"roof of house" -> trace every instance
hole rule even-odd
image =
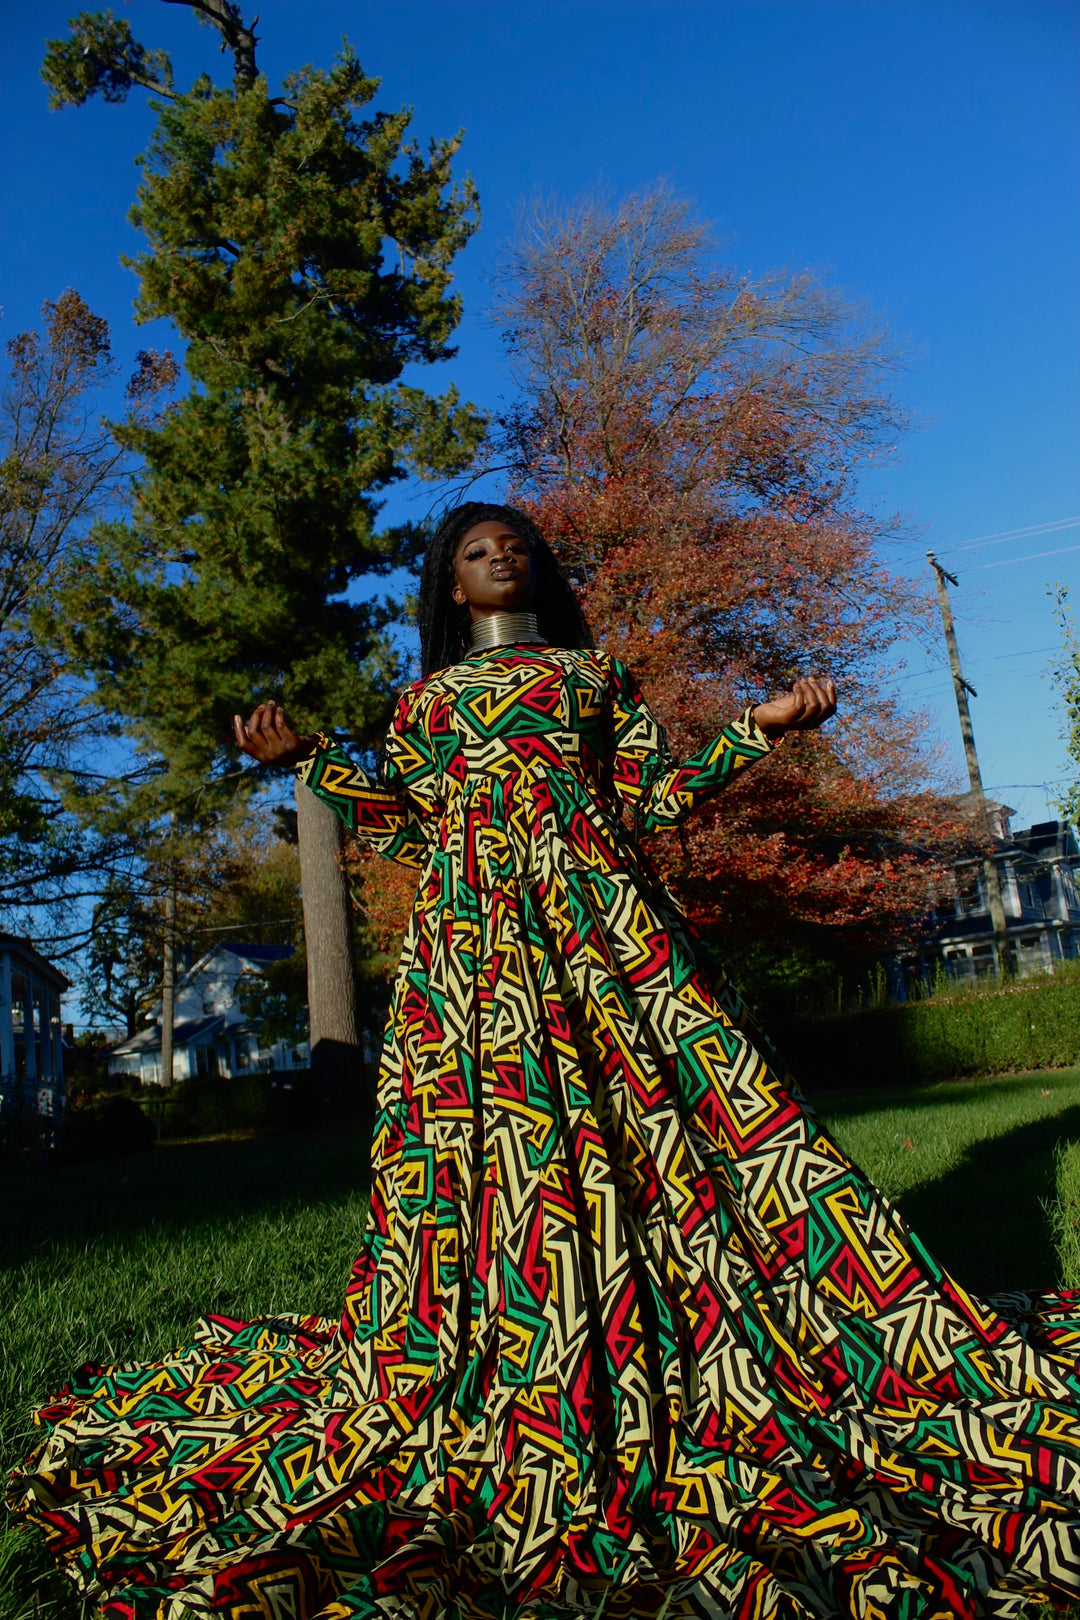
[[[998,812],[1010,818],[1018,813],[1014,808],[1007,805],[1002,801],[995,800],[984,793],[980,795],[971,788],[954,796],[954,801],[963,812],[976,812],[984,807],[989,813]]]
[[[62,991],[70,987],[71,982],[58,968],[39,953],[28,939],[5,932],[0,932],[0,951],[7,951],[14,955],[21,955],[35,974],[50,982]]]
[[[294,947],[288,946],[233,942],[222,942],[213,946],[183,972],[179,984],[187,984],[199,977],[213,959],[223,954],[233,955],[238,961],[249,963],[255,966],[266,965],[287,959],[293,955]]]
[[[1032,854],[1043,858],[1066,857],[1075,857],[1079,854],[1075,833],[1069,824],[1059,819],[1036,824],[1013,834],[1014,840]]]
[[[220,1015],[194,1020],[188,1020],[175,1024],[173,1032],[174,1048],[210,1041],[220,1030],[224,1023],[224,1018]],[[153,1024],[139,1031],[134,1036],[125,1039],[110,1049],[110,1055],[137,1055],[160,1051],[162,1031],[160,1024]]]

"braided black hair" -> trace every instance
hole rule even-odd
[[[452,599],[454,559],[463,536],[476,524],[490,520],[500,521],[527,543],[533,563],[536,585],[535,607],[540,635],[553,646],[580,648],[593,646],[591,633],[573,590],[543,536],[525,513],[511,506],[468,501],[447,512],[432,535],[425,553],[420,582],[417,616],[421,645],[421,667],[425,677],[462,659],[468,646],[470,617],[467,605],[459,607]]]

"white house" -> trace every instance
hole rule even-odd
[[[173,1034],[173,1081],[235,1075],[253,1072],[285,1072],[310,1067],[307,1042],[261,1045],[239,1002],[241,981],[262,978],[268,964],[286,959],[292,954],[292,947],[234,943],[215,946],[181,976],[176,986]],[[144,1083],[161,1084],[161,1009],[159,1003],[154,1023],[110,1049],[108,1063],[110,1076],[130,1076]]]
[[[7,933],[0,933],[0,1108],[19,1103],[46,1119],[56,1118],[62,1113],[65,1093],[61,1031],[61,994],[70,986],[67,978],[26,940]]]

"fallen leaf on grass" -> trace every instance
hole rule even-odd
[[[1041,1097],[1046,1097],[1052,1094],[1051,1093],[1050,1089],[1043,1089],[1039,1092]]]
[[[910,1151],[914,1151],[914,1144],[910,1136],[905,1137],[902,1145],[903,1149]]]

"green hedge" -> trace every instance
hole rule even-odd
[[[375,1075],[364,1065],[342,1095],[324,1082],[319,1088],[308,1070],[289,1074],[253,1072],[244,1075],[181,1081],[166,1089],[151,1085],[123,1093],[72,1087],[59,1147],[65,1159],[80,1160],[114,1157],[151,1148],[156,1141],[217,1136],[234,1132],[291,1132],[333,1123],[353,1123],[370,1115]],[[36,1134],[16,1150],[7,1140],[14,1137],[15,1114],[10,1109],[0,1122],[0,1165],[7,1159],[25,1159],[31,1148],[37,1147],[41,1128],[36,1113],[29,1120]]]
[[[269,1073],[256,1073],[226,1078],[182,1081],[165,1090],[143,1091],[143,1107],[153,1120],[159,1135],[167,1137],[193,1137],[213,1135],[234,1130],[264,1130],[278,1124],[276,1102]]]
[[[905,1004],[874,1007],[833,1018],[784,1022],[775,1031],[778,1043],[798,1080],[812,1089],[841,1089],[915,1084],[1073,1065],[1080,1060],[1080,972],[1067,968],[1052,976],[1040,976],[992,989],[968,991]]]
[[[338,1084],[305,1070],[271,1074],[263,1072],[230,1077],[183,1081],[164,1091],[156,1087],[143,1089],[141,1103],[154,1122],[159,1138],[186,1138],[216,1135],[232,1131],[296,1131],[321,1125],[354,1123],[362,1119],[372,1123],[375,1074],[369,1066],[357,1065],[355,1072]]]

